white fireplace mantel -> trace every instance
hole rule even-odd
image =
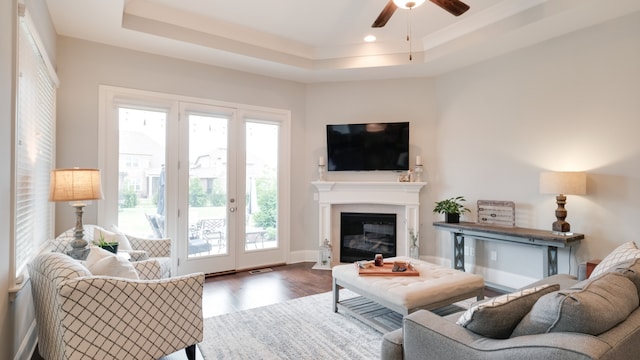
[[[332,265],[339,263],[339,239],[336,235],[339,224],[334,224],[333,208],[340,205],[359,205],[364,207],[371,206],[389,206],[398,209],[397,213],[404,217],[398,219],[397,248],[397,255],[409,255],[410,243],[409,232],[419,228],[419,217],[420,191],[427,184],[423,182],[347,182],[325,181],[315,181],[311,183],[318,189],[319,217],[319,243],[321,247],[327,240],[332,246]]]

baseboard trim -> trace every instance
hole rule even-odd
[[[37,321],[33,320],[28,330],[26,335],[23,339],[13,360],[27,360],[31,359],[36,349],[37,343],[37,339],[36,322]]]
[[[287,263],[290,264],[305,262],[314,262],[318,261],[318,256],[319,250],[303,250],[301,251],[293,251],[289,253],[289,257]]]

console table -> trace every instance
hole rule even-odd
[[[557,254],[558,248],[567,248],[579,243],[584,238],[584,234],[572,233],[569,235],[558,234],[551,231],[516,227],[505,227],[483,224],[467,222],[454,223],[434,222],[433,225],[437,228],[451,232],[453,247],[453,268],[464,271],[464,240],[465,236],[480,240],[509,242],[541,247],[543,254],[543,273],[544,277],[556,274],[558,270],[557,261]]]

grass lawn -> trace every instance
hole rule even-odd
[[[135,236],[148,237],[153,237],[153,231],[145,215],[146,214],[156,214],[156,206],[149,202],[145,203],[141,201],[136,208],[120,208],[118,216],[118,228],[124,232]],[[226,214],[226,207],[223,206],[219,207],[201,207],[189,209],[189,225],[197,223],[200,219],[213,218],[224,218]]]

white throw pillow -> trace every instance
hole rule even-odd
[[[126,259],[110,252],[99,247],[91,247],[89,254],[84,264],[93,275],[100,275],[117,277],[131,279],[139,279],[138,273],[133,265]]]
[[[94,236],[93,238],[95,243],[97,244],[100,238],[101,234],[106,242],[116,242],[119,244],[118,249],[123,251],[126,250],[132,250],[131,244],[125,234],[114,232],[108,231],[99,227],[94,227]]]
[[[610,269],[614,266],[618,264],[628,260],[640,258],[640,250],[632,240],[619,246],[604,258],[594,269],[591,274],[589,278],[594,278]]]
[[[123,250],[133,250],[133,247],[131,247],[131,243],[129,242],[129,238],[114,224],[112,224],[110,230],[115,234],[120,235],[120,239],[123,241],[120,241],[120,246],[118,246],[118,249]]]

